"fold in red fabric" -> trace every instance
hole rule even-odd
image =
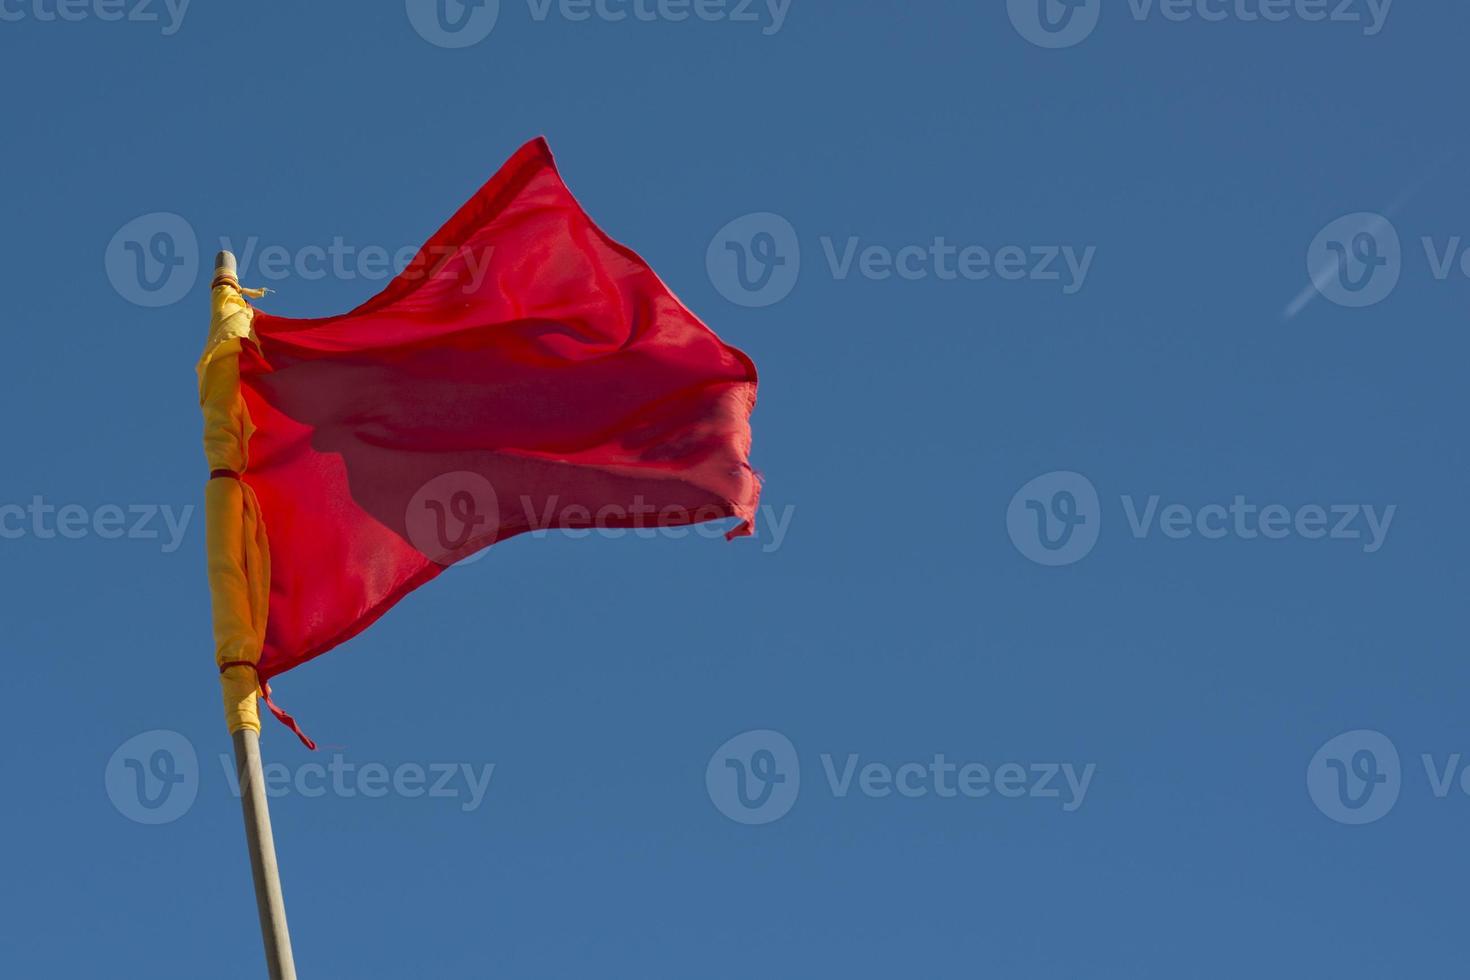
[[[734,517],[730,537],[750,533],[761,487],[748,455],[758,373],[748,357],[722,341],[680,302],[641,258],[604,235],[563,184],[544,139],[526,144],[428,243],[383,292],[349,314],[321,319],[289,319],[256,312],[256,343],[241,356],[241,385],[254,427],[244,479],[258,497],[271,553],[269,622],[259,672],[263,682],[348,640],[445,567],[507,537],[536,529],[667,527]]]

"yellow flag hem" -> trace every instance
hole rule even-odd
[[[212,289],[210,335],[197,367],[204,424],[203,441],[209,471],[227,474],[209,480],[205,492],[206,558],[211,595],[216,664],[257,664],[262,653],[267,617],[270,576],[268,543],[258,503],[251,488],[235,477],[248,468],[248,445],[253,426],[240,392],[238,360],[242,343],[252,337],[253,311],[234,282],[224,282]],[[225,721],[231,734],[246,729],[261,732],[258,709],[259,680],[252,666],[225,667],[220,673]]]

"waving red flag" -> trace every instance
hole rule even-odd
[[[740,522],[728,535],[750,534],[760,483],[748,460],[757,375],[751,359],[719,339],[677,299],[643,260],[605,235],[584,212],[561,181],[545,141],[528,143],[426,244],[412,264],[377,296],[345,316],[290,320],[257,311],[240,358],[240,387],[249,417],[248,468],[236,475],[256,494],[269,546],[269,606],[264,645],[255,671],[263,682],[351,638],[446,566],[511,535],[542,528],[629,528],[675,526],[732,517]]]

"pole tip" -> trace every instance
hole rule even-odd
[[[237,263],[235,255],[231,252],[227,250],[223,250],[217,253],[215,264],[215,274],[227,273],[232,276],[237,275]]]

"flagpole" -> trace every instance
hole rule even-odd
[[[296,976],[263,776],[258,733],[250,729],[243,729],[232,734],[246,834],[259,917],[270,980],[296,980]]]
[[[269,812],[259,744],[259,733],[249,727],[234,731],[232,736],[247,844],[262,936],[270,980],[297,980]],[[225,272],[233,278],[237,276],[237,263],[232,251],[220,251],[217,256],[215,278]]]

